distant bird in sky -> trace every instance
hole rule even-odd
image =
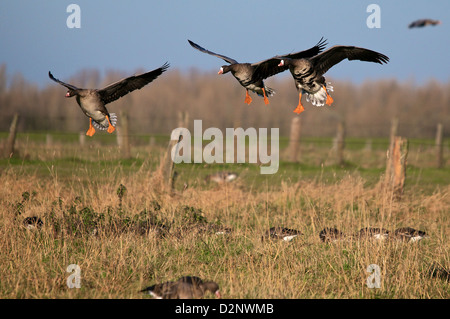
[[[264,97],[264,101],[266,105],[270,103],[267,96],[272,96],[276,92],[264,84],[263,80],[270,76],[277,74],[287,69],[288,68],[281,68],[277,69],[273,67],[273,60],[266,60],[255,63],[239,63],[235,60],[224,55],[218,54],[208,50],[202,47],[190,40],[188,40],[189,44],[194,48],[204,53],[218,57],[230,64],[228,65],[224,65],[219,69],[218,74],[225,74],[229,72],[233,75],[246,90],[246,96],[244,102],[249,105],[253,101],[248,92],[250,90],[254,92],[258,95]],[[298,59],[311,57],[321,52],[325,46],[325,41],[320,40],[315,46],[307,50],[294,53],[287,55],[289,57]]]
[[[389,62],[389,58],[382,54],[368,49],[352,46],[344,46],[338,45],[332,47],[325,51],[312,57],[300,58],[295,58],[288,56],[277,56],[271,59],[279,61],[278,67],[283,68],[288,67],[294,79],[296,87],[299,91],[299,102],[294,112],[299,114],[305,110],[301,102],[302,93],[306,93],[307,101],[317,106],[323,106],[324,104],[331,105],[334,101],[328,93],[334,89],[325,80],[324,74],[332,67],[345,59],[373,62],[381,64]]]
[[[154,80],[169,68],[167,61],[163,66],[152,71],[140,75],[127,77],[112,84],[102,89],[84,89],[78,88],[70,84],[65,83],[55,78],[49,70],[49,78],[69,89],[65,96],[69,98],[75,96],[76,100],[83,112],[90,119],[90,125],[86,135],[91,136],[95,135],[95,128],[102,130],[107,130],[108,134],[114,132],[117,120],[116,113],[109,113],[105,105],[116,100],[137,89],[140,89]]]
[[[424,27],[429,25],[433,25],[433,26],[441,24],[442,22],[438,20],[426,19],[420,19],[413,22],[408,25],[408,28],[413,28]]]

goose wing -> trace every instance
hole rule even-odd
[[[231,64],[235,64],[239,63],[235,60],[226,56],[209,51],[190,40],[188,40],[189,44],[194,48],[204,53],[215,56],[222,59],[228,63]]]
[[[140,75],[135,76],[131,76],[118,81],[102,89],[97,91],[100,97],[105,104],[109,103],[116,100],[137,89],[140,89],[154,80],[169,68],[169,63],[166,62],[162,67],[156,69]]]
[[[63,82],[58,79],[55,78],[49,70],[48,76],[49,74],[49,78],[58,83],[62,85],[71,90],[80,90],[80,89],[70,84]]]
[[[389,58],[385,55],[368,49],[352,46],[341,46],[337,45],[339,46],[334,46],[327,50],[317,55],[310,59],[318,73],[323,75],[325,73],[333,66],[345,59],[352,60],[356,60],[379,63],[381,64],[389,62]]]

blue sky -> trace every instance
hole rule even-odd
[[[20,71],[27,81],[43,87],[51,83],[47,76],[49,69],[61,80],[67,80],[82,69],[97,69],[103,74],[110,69],[132,74],[140,69],[150,70],[160,66],[166,61],[170,61],[171,67],[184,71],[194,68],[204,71],[216,71],[224,62],[218,58],[200,53],[189,46],[188,38],[210,50],[227,55],[241,62],[255,62],[277,55],[305,49],[317,43],[322,36],[328,39],[329,46],[338,44],[360,46],[386,54],[391,60],[388,65],[381,66],[377,64],[345,60],[328,71],[327,77],[359,83],[367,79],[397,79],[401,81],[412,80],[419,84],[433,79],[443,82],[450,81],[450,64],[448,60],[450,49],[450,0],[433,1],[349,0],[344,1],[324,0],[319,1],[283,0],[272,1],[258,0],[180,0],[138,1],[72,0],[68,1],[40,0],[1,0],[0,5],[0,64],[6,64],[9,77]],[[68,28],[66,22],[71,13],[65,11],[71,3],[79,5],[81,12],[81,28]],[[370,4],[377,4],[381,10],[381,28],[368,28],[366,21],[370,14],[366,10]],[[439,26],[408,30],[407,25],[412,21],[421,18],[440,19],[444,23]]]

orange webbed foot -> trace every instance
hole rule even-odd
[[[108,133],[113,133],[115,130],[115,128],[111,125],[110,125],[107,130]]]
[[[268,105],[269,103],[269,99],[268,99],[264,88],[262,88],[264,99],[265,104]]]
[[[293,112],[299,114],[303,112],[304,110],[304,108],[302,104],[299,104]]]
[[[331,105],[334,101],[332,97],[329,95],[325,86],[322,87],[326,90],[325,91],[327,96],[326,103],[327,105],[331,106]]]
[[[299,101],[298,105],[294,111],[292,112],[299,114],[303,112],[304,110],[304,108],[301,102],[302,93],[300,91],[299,96]]]
[[[95,129],[89,129],[86,133],[86,135],[92,137],[95,133]]]
[[[115,131],[115,127],[113,126],[112,125],[108,116],[106,116],[107,120],[108,120],[109,126],[107,130],[108,133],[113,133]]]
[[[90,125],[88,131],[87,130],[86,135],[92,137],[95,133],[95,129],[92,124],[92,118],[90,118]]]
[[[244,102],[249,105],[250,105],[251,101],[252,103],[252,98],[250,96],[248,92],[248,90],[246,90],[246,95],[245,100]]]

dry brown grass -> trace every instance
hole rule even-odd
[[[60,181],[57,168],[50,169],[47,178],[31,173],[20,173],[17,168],[6,168],[1,174],[0,195],[0,297],[5,298],[147,298],[137,291],[148,285],[190,274],[218,282],[224,298],[450,298],[448,281],[430,276],[429,268],[433,263],[449,268],[449,236],[450,186],[442,187],[431,194],[425,194],[418,188],[407,191],[401,201],[396,201],[377,186],[364,188],[364,180],[356,174],[349,174],[335,182],[303,181],[296,183],[282,182],[281,187],[275,187],[268,182],[257,190],[241,182],[209,187],[191,187],[172,196],[163,188],[158,173],[144,165],[135,173],[125,173],[119,169],[105,168],[100,175],[91,175],[89,169],[78,171],[70,183]],[[61,231],[56,233],[51,221],[51,211],[60,222],[69,215],[70,207],[75,207],[78,215],[85,206],[97,214],[131,220],[145,209],[157,213],[157,219],[171,225],[168,236],[161,238],[152,232],[142,235],[134,231],[112,230],[106,219],[97,225],[97,236],[88,232],[70,233],[68,224],[61,223]],[[351,240],[327,244],[321,242],[318,235],[321,229],[329,225],[351,235],[363,227],[383,227],[391,230],[401,226],[409,226],[427,231],[430,237],[417,243],[359,241]],[[223,236],[186,229],[186,206],[211,223],[219,223],[234,229],[231,234]],[[270,226],[284,226],[302,231],[303,235],[290,242],[261,241],[261,236]],[[366,267],[375,263],[381,267],[381,289],[368,289]],[[72,263],[81,267],[81,289],[69,289],[65,283],[70,274],[65,270]],[[20,224],[24,216],[40,215],[45,224],[41,231],[28,231]],[[120,183],[128,188],[120,209],[116,191]],[[22,214],[16,219],[18,202],[22,203]],[[30,196],[26,201],[20,196],[24,192],[29,192]]]

